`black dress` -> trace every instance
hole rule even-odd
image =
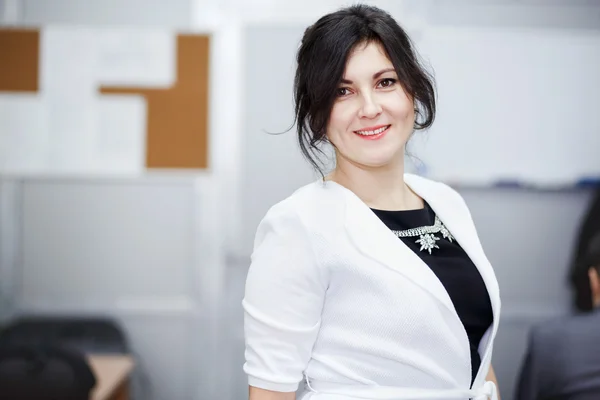
[[[471,354],[472,378],[473,382],[481,363],[478,347],[483,335],[493,322],[493,315],[491,303],[485,284],[477,268],[456,240],[450,241],[437,234],[440,239],[436,243],[439,248],[433,248],[431,254],[425,250],[421,251],[421,245],[415,242],[420,237],[409,237],[400,239],[428,265],[438,278],[446,289],[459,317],[463,324],[469,339]],[[400,211],[372,210],[391,230],[403,230],[425,226],[434,225],[435,213],[426,202],[423,209]]]

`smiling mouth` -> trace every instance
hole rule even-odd
[[[353,131],[357,134],[362,137],[366,139],[376,139],[382,137],[385,133],[390,127],[392,125],[385,125],[376,129],[368,130],[361,130]]]

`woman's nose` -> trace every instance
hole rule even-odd
[[[359,118],[373,118],[378,116],[382,111],[381,107],[374,97],[369,95],[370,96],[363,96],[363,101],[361,107],[359,111]]]

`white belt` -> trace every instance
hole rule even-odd
[[[315,394],[328,394],[360,399],[379,400],[465,400],[469,399],[478,400],[498,400],[496,385],[491,381],[487,381],[480,387],[476,389],[446,389],[438,390],[426,389],[363,385],[359,386],[337,384],[325,382],[318,382],[314,381],[310,382],[307,377],[306,381],[308,389]]]

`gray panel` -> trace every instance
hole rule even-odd
[[[493,27],[552,28],[577,29],[587,29],[600,30],[600,0],[556,0],[552,1],[546,0],[512,1],[508,0],[502,1],[492,1],[484,2],[471,0],[459,2],[455,1],[437,0],[434,7],[431,7],[429,16],[432,21],[438,24],[459,26],[464,25]]]
[[[62,304],[66,302],[95,305],[113,305],[119,301],[177,296],[192,296],[194,285],[192,272],[195,265],[194,220],[194,192],[192,183],[138,182],[125,180],[121,182],[47,181],[25,181],[23,189],[23,218],[21,252],[21,288],[20,299],[29,304]]]
[[[246,63],[244,81],[245,85],[244,112],[245,130],[242,140],[242,155],[241,192],[243,239],[246,255],[251,251],[255,230],[260,220],[270,206],[291,194],[294,190],[316,178],[307,162],[302,157],[296,142],[296,135],[294,129],[279,135],[271,135],[266,132],[282,132],[289,128],[294,121],[293,102],[293,78],[295,67],[295,52],[299,44],[304,27],[266,27],[251,27],[246,31],[244,48]]]
[[[20,187],[19,182],[11,179],[0,179],[0,323],[5,319],[10,317],[14,309],[13,305],[15,290],[14,284],[15,282],[14,277],[16,273],[17,255],[17,243],[19,219],[20,215],[19,210],[19,203]]]
[[[159,0],[64,0],[41,1],[36,0],[21,0],[24,2],[22,22],[26,24],[41,25],[52,24],[116,25],[139,26],[150,26],[186,28],[190,26],[192,6],[192,0],[171,0],[167,1]]]
[[[532,325],[539,321],[568,313],[571,309],[571,293],[567,283],[567,275],[572,251],[583,213],[587,210],[591,195],[590,190],[542,191],[501,188],[495,189],[459,189],[469,206],[485,251],[494,268],[499,283],[502,303],[502,316],[494,351],[493,363],[499,382],[502,399],[512,399],[527,342],[527,336]]]
[[[225,317],[223,320],[222,330],[223,334],[222,359],[224,366],[223,372],[226,377],[223,381],[223,399],[242,399],[247,398],[248,388],[248,380],[243,368],[245,357],[244,351],[245,349],[243,319],[244,314],[242,304],[247,269],[247,265],[242,264],[228,265],[227,272],[227,286],[226,286],[222,312]]]
[[[496,338],[492,364],[496,374],[502,399],[512,399],[515,390],[515,386],[518,380],[521,364],[525,353],[529,331],[534,322],[539,321],[539,319],[532,316],[529,318],[512,318],[507,316],[502,318],[500,327]]]
[[[572,249],[582,215],[586,210],[591,197],[591,192],[587,190],[543,191],[497,188],[499,189],[459,189],[469,206],[485,251],[495,270],[500,286],[503,303],[503,310],[509,313],[534,314],[540,313],[547,314],[549,310],[558,313],[568,311],[570,307],[570,294],[566,281]]]
[[[194,398],[194,389],[206,378],[198,375],[197,365],[200,360],[197,348],[198,337],[197,326],[187,317],[153,316],[117,316],[130,342],[136,363],[132,386],[134,399],[139,400],[190,399]]]

